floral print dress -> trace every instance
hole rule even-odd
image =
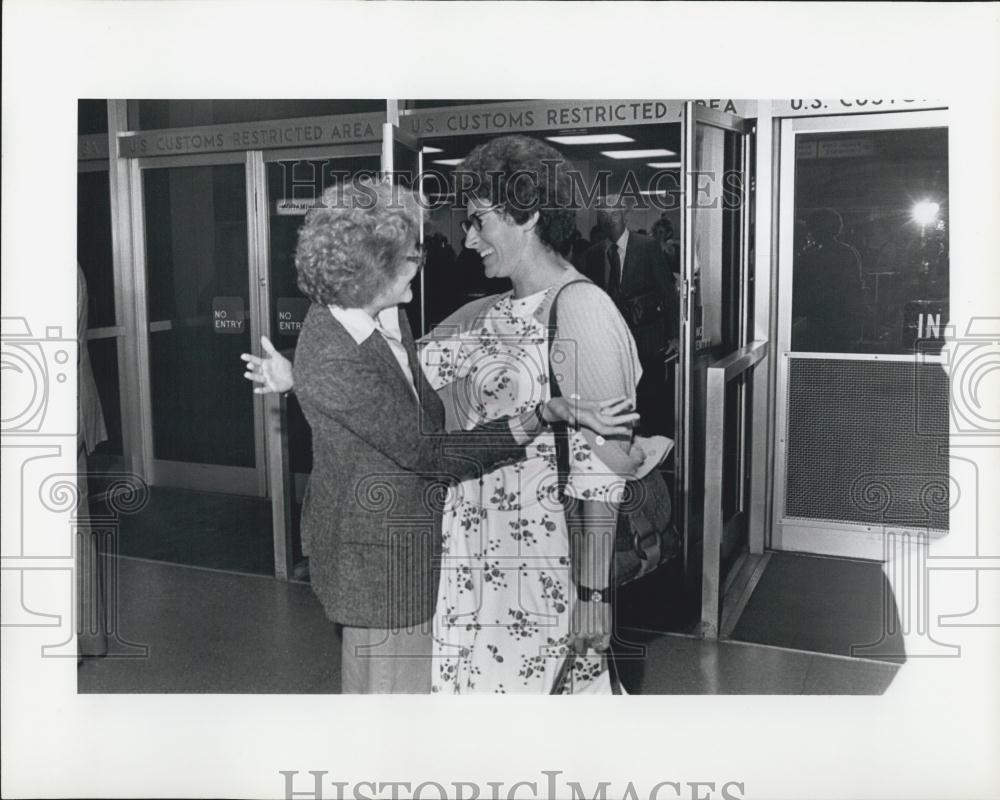
[[[434,627],[433,692],[549,693],[568,651],[571,604],[576,594],[571,580],[567,528],[561,506],[554,499],[557,463],[552,433],[540,435],[527,448],[526,459],[453,486],[444,514],[442,571]],[[468,430],[487,420],[523,413],[549,397],[547,327],[534,316],[548,291],[517,299],[506,293],[466,329],[446,338],[433,337],[421,350],[422,367],[434,389],[450,391],[459,426]],[[608,472],[580,433],[571,436],[571,472],[567,491],[579,497],[596,497],[608,490]],[[576,658],[569,683],[574,693],[611,693],[609,677],[601,656],[591,654]]]

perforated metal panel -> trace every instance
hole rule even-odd
[[[839,359],[813,359],[789,358],[789,390],[787,399],[785,517],[867,524],[911,526],[919,528],[947,529],[949,501],[948,462],[945,451],[948,441],[948,379],[940,365]]]

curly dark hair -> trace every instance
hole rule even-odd
[[[299,234],[295,258],[298,288],[314,302],[325,305],[333,304],[347,308],[361,308],[372,302],[403,270],[407,253],[418,236],[423,212],[412,193],[397,186],[365,180],[331,187],[324,192],[320,206],[309,211]]]
[[[557,150],[538,140],[517,135],[496,138],[476,147],[456,168],[455,177],[458,196],[465,194],[494,206],[502,206],[500,213],[518,224],[525,222],[536,210],[540,214],[534,229],[543,245],[559,253],[576,229],[574,193],[570,174],[572,166]]]

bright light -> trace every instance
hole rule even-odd
[[[642,149],[636,150],[602,151],[601,154],[612,159],[636,159],[662,157],[677,155],[676,153],[667,149]]]
[[[914,204],[911,213],[913,221],[924,227],[933,223],[937,220],[940,209],[940,205],[936,202],[927,200],[923,200]]]
[[[451,159],[445,159],[435,160],[431,163],[449,166],[453,166],[457,165],[461,163],[463,159],[459,158],[455,158]]]
[[[653,168],[666,169],[678,168],[681,166],[681,162],[648,162],[648,166]]]
[[[425,154],[440,153],[444,151],[440,148],[429,146],[423,146],[421,151]]]
[[[592,134],[549,136],[545,139],[554,143],[566,145],[589,145],[630,143],[636,140],[621,134],[612,133],[610,134]]]

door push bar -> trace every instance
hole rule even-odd
[[[702,598],[701,632],[704,639],[718,639],[722,598],[721,554],[724,532],[723,507],[723,474],[725,430],[725,392],[728,383],[754,368],[766,359],[768,352],[768,340],[756,340],[710,365],[707,371],[705,480],[704,484]]]

